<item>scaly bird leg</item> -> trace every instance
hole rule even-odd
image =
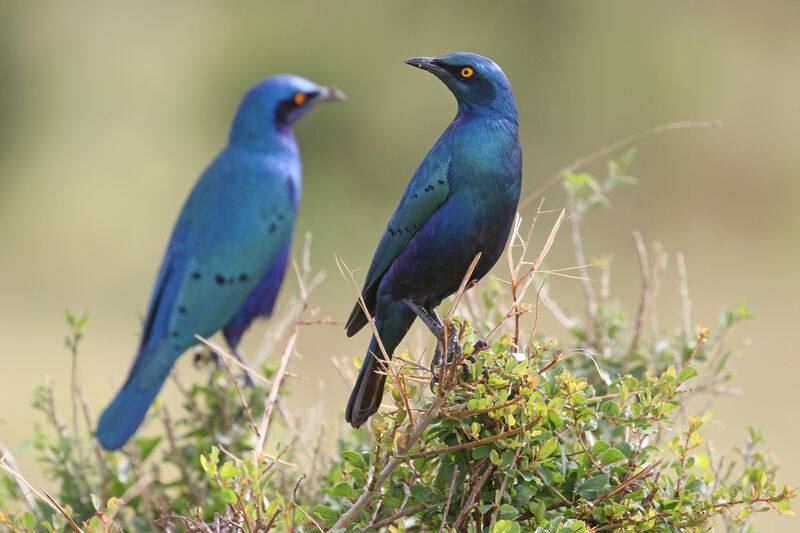
[[[435,309],[431,306],[423,306],[412,299],[402,300],[423,322],[434,335],[437,339],[437,346],[431,361],[431,371],[433,376],[430,383],[431,392],[438,381],[441,369],[445,363],[443,355],[444,349],[444,326]],[[446,362],[448,364],[461,355],[462,351],[462,346],[458,339],[458,331],[451,327],[448,332]]]
[[[440,319],[434,310],[424,307],[412,299],[403,299],[403,303],[407,305],[423,322],[434,335],[441,340],[444,329],[444,327]]]

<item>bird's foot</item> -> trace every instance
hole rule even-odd
[[[437,347],[432,359],[430,368],[431,368],[432,377],[429,385],[431,392],[435,392],[434,387],[439,382],[439,378],[443,365],[451,363],[455,357],[461,358],[463,354],[463,348],[456,335],[452,336],[452,328],[451,335],[452,339],[448,339],[448,356],[446,362],[443,353],[443,343],[441,339],[438,340]],[[461,366],[464,373],[469,375],[470,371],[468,363],[473,364],[477,362],[475,355],[489,347],[487,343],[480,338],[475,344],[471,354],[465,357]],[[490,376],[488,370],[483,368],[481,373],[484,379],[488,380]]]
[[[476,354],[484,350],[490,346],[483,340],[479,339],[474,345],[471,353],[466,359],[471,363],[476,363],[477,359],[474,354]],[[484,379],[488,381],[489,377],[489,373],[487,369],[483,367],[482,372]]]
[[[439,382],[441,374],[446,365],[450,365],[455,360],[461,359],[463,354],[463,347],[459,339],[459,330],[451,325],[449,329],[449,333],[447,341],[447,348],[445,357],[444,342],[441,336],[437,342],[437,347],[434,353],[431,363],[431,370],[432,376],[430,384],[431,391],[434,392],[434,386]],[[466,369],[466,364],[461,366]]]

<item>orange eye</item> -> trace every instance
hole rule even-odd
[[[297,106],[301,106],[305,104],[307,101],[307,96],[305,93],[301,92],[297,92],[294,96],[294,101]]]
[[[468,78],[472,76],[473,76],[474,72],[472,68],[470,67],[463,67],[460,73],[463,78]]]

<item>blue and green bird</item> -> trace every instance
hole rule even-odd
[[[234,118],[227,144],[197,181],[178,218],[161,265],[145,319],[139,349],[126,382],[99,419],[96,435],[102,446],[111,450],[121,447],[136,431],[178,357],[197,342],[195,335],[207,337],[222,329],[228,343],[235,350],[244,331],[255,317],[270,315],[285,272],[295,220],[301,194],[301,163],[299,149],[292,129],[294,123],[318,102],[343,99],[341,92],[292,75],[277,75],[258,82],[244,95]]]
[[[389,358],[418,316],[442,342],[443,327],[435,309],[442,300],[455,292],[477,254],[482,254],[473,273],[473,280],[480,280],[494,265],[505,247],[518,204],[521,186],[522,157],[518,136],[518,113],[510,85],[502,70],[491,59],[470,53],[453,53],[436,58],[421,57],[405,60],[408,64],[430,72],[440,79],[454,95],[458,106],[456,116],[428,153],[413,176],[386,228],[375,252],[362,292],[363,301],[374,322],[386,353]],[[380,407],[386,376],[383,354],[374,334],[346,409],[346,421],[355,427],[361,426]],[[347,336],[352,336],[369,322],[361,304],[357,302],[346,325]]]

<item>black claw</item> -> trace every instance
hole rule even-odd
[[[490,346],[482,339],[480,339],[474,344],[473,353],[477,353],[484,350]]]

